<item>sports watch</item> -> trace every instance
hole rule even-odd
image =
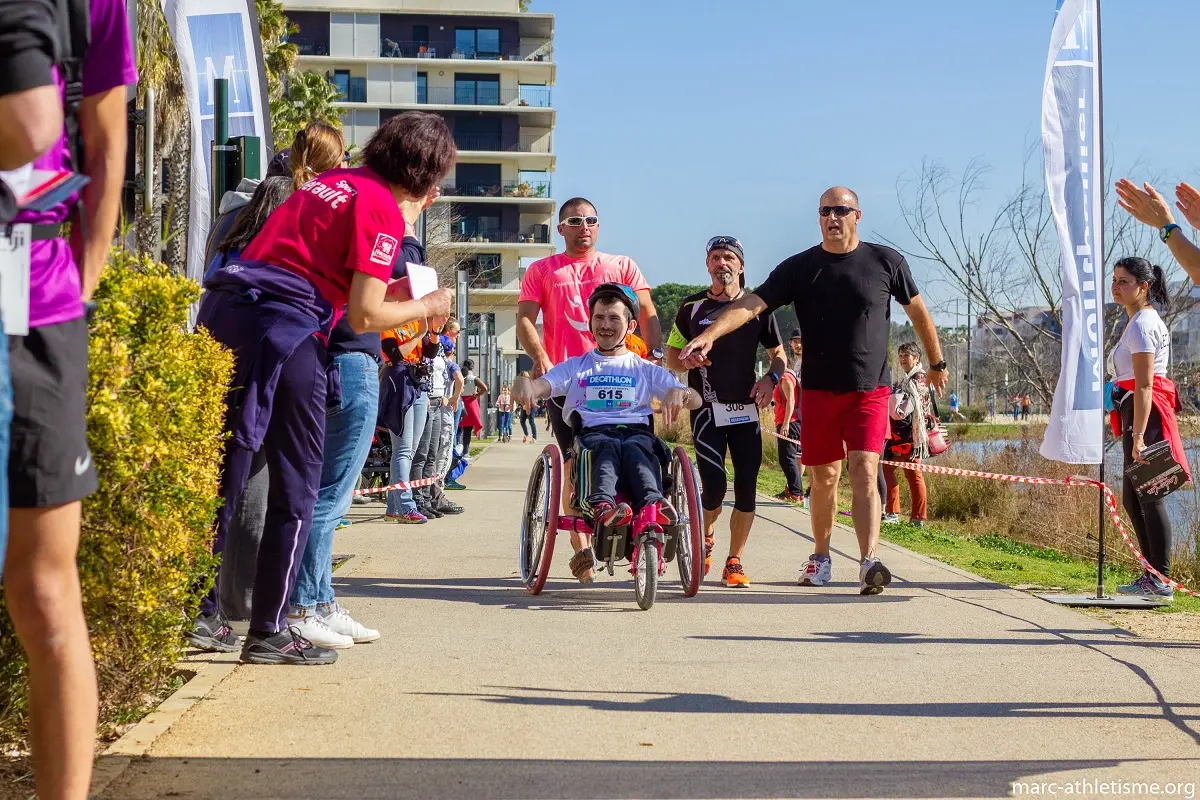
[[[939,362],[930,366],[931,371],[943,372],[947,370],[948,366],[946,361],[943,360]]]
[[[780,376],[776,372],[772,371],[768,373],[773,383],[776,387],[780,382]]]
[[[1174,223],[1170,223],[1160,228],[1159,232],[1160,238],[1164,243],[1167,242],[1172,233],[1176,230],[1180,230],[1182,227]]]
[[[650,355],[653,359],[661,361],[665,358],[665,354],[661,348],[655,347],[650,351]]]

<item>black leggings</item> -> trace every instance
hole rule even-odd
[[[731,457],[734,467],[734,510],[751,513],[756,509],[757,480],[762,458],[762,441],[758,423],[747,423],[723,427],[716,427],[711,407],[706,405],[700,409],[690,412],[693,441],[696,453],[696,462],[702,485],[701,500],[704,509],[710,511],[720,509],[727,491],[727,476],[725,468],[726,452]]]
[[[519,412],[519,419],[523,432],[524,436],[531,436],[536,442],[537,436],[537,425],[536,421],[527,411],[522,408]]]
[[[1164,497],[1154,499],[1138,497],[1129,480],[1122,480],[1122,503],[1130,518],[1139,541],[1140,548],[1149,563],[1162,574],[1169,576],[1172,539],[1172,534]],[[1132,455],[1133,439],[1132,433],[1134,398],[1128,395],[1121,405],[1122,434],[1125,469],[1133,463]],[[1146,446],[1162,441],[1164,437],[1161,415],[1152,406],[1144,438]]]

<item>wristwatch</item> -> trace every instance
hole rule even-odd
[[[661,361],[665,358],[665,354],[661,348],[655,347],[650,351],[650,355],[653,359]]]
[[[780,382],[780,376],[776,372],[772,371],[768,373],[768,374],[771,379],[773,384],[777,386]]]
[[[1159,232],[1160,238],[1165,244],[1175,230],[1180,230],[1182,227],[1174,223],[1170,223],[1160,228]]]
[[[946,361],[943,360],[939,362],[930,366],[930,371],[943,372],[947,370],[948,366]]]

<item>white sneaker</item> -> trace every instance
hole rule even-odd
[[[353,646],[354,641],[350,636],[344,635],[334,630],[328,625],[323,617],[312,611],[300,608],[293,607],[287,619],[287,624],[297,629],[301,636],[317,646],[337,650],[344,650]]]
[[[890,584],[892,576],[890,572],[878,558],[868,558],[860,564],[860,594],[866,595],[881,593],[886,585]]]
[[[322,617],[325,624],[335,632],[348,638],[354,643],[369,643],[377,640],[382,636],[379,631],[365,627],[355,620],[351,616],[346,610],[336,603],[327,607],[327,611]]]
[[[898,514],[892,513],[884,513],[881,518],[881,522],[891,524],[897,524],[900,522],[900,518]]]
[[[822,586],[831,580],[831,559],[827,557],[821,558],[813,554],[804,567],[798,583],[802,586]]]

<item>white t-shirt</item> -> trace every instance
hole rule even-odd
[[[651,399],[662,399],[669,390],[686,388],[668,370],[645,360],[633,353],[618,356],[606,357],[593,350],[583,355],[569,359],[553,368],[543,376],[550,384],[552,396],[565,396],[564,417],[569,419],[571,413],[578,413],[584,427],[626,424],[646,424],[652,412]]]
[[[430,389],[429,396],[434,399],[446,397],[447,392],[447,363],[443,355],[439,354],[432,359],[430,371]]]
[[[1155,309],[1147,307],[1130,318],[1120,339],[1112,351],[1112,370],[1115,381],[1134,380],[1134,372],[1132,355],[1139,353],[1154,353],[1154,375],[1166,376],[1170,358],[1171,334]]]

